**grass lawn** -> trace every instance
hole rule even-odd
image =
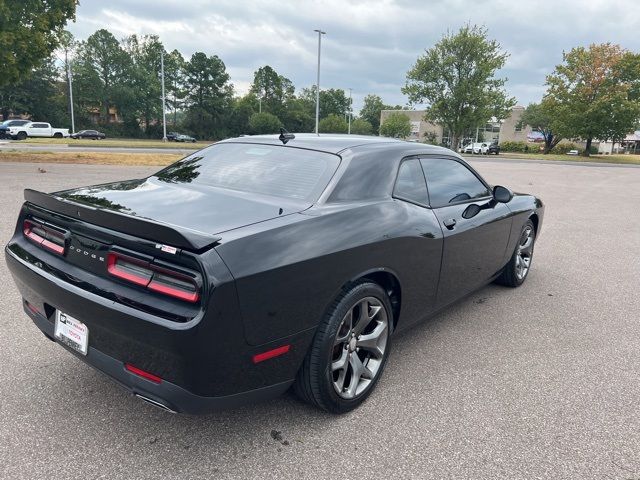
[[[19,143],[34,144],[65,145],[74,146],[109,147],[136,148],[159,148],[182,149],[199,149],[208,145],[213,142],[182,143],[180,142],[163,142],[159,140],[127,139],[109,138],[102,140],[80,139],[77,140],[69,138],[56,139],[52,138],[27,138]]]
[[[640,155],[592,155],[588,157],[562,154],[549,154],[545,155],[540,153],[521,153],[501,152],[499,156],[505,158],[532,159],[538,160],[561,161],[587,162],[600,163],[634,164],[640,164]]]
[[[81,152],[35,152],[13,151],[0,151],[0,162],[43,163],[99,164],[134,165],[165,166],[178,160],[184,156],[179,154],[123,153]]]

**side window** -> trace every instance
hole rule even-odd
[[[398,198],[426,205],[428,202],[428,197],[426,185],[423,172],[418,159],[410,159],[402,162],[400,165],[394,191],[394,196]]]
[[[489,196],[490,192],[484,184],[466,167],[462,164],[454,160],[431,158],[423,158],[421,161],[426,178],[429,191],[430,204],[432,208],[436,208],[448,205],[454,203]]]

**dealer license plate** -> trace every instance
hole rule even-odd
[[[88,330],[87,326],[78,320],[56,309],[55,326],[54,334],[56,339],[60,342],[84,355],[87,355],[88,339]]]

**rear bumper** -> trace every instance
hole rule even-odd
[[[277,397],[286,391],[293,384],[292,380],[261,388],[232,395],[216,397],[209,397],[197,395],[179,386],[164,380],[159,383],[155,383],[138,376],[126,370],[122,362],[90,346],[86,356],[78,354],[63,345],[63,347],[80,359],[105,374],[132,394],[140,397],[172,413],[201,414],[261,401]],[[54,325],[42,315],[33,312],[25,306],[24,310],[37,326],[49,339],[54,341]]]
[[[54,340],[54,321],[56,308],[71,315],[87,325],[90,333],[87,356],[82,355],[63,347],[83,361],[104,373],[129,391],[171,411],[192,414],[200,414],[273,398],[283,393],[291,385],[313,335],[313,331],[300,332],[272,343],[254,347],[246,344],[241,321],[237,318],[235,296],[222,285],[217,289],[218,298],[211,298],[215,305],[203,318],[188,323],[174,324],[101,297],[55,277],[47,271],[46,253],[39,253],[40,258],[23,259],[11,250],[11,243],[5,251],[7,263],[23,299],[36,309],[37,313],[24,305],[27,314],[47,337]],[[291,344],[290,353],[255,365],[251,360],[253,355],[284,345]],[[161,378],[161,383],[154,383],[125,369],[125,364],[130,364]]]

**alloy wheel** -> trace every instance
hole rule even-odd
[[[331,368],[333,386],[338,395],[346,399],[352,399],[362,394],[381,371],[387,346],[389,334],[389,316],[382,302],[374,297],[365,297],[352,306],[344,317],[337,332],[332,351]]]
[[[523,231],[518,244],[515,261],[516,261],[515,270],[516,277],[521,281],[526,277],[530,267],[533,253],[534,237],[534,230],[529,224]]]

